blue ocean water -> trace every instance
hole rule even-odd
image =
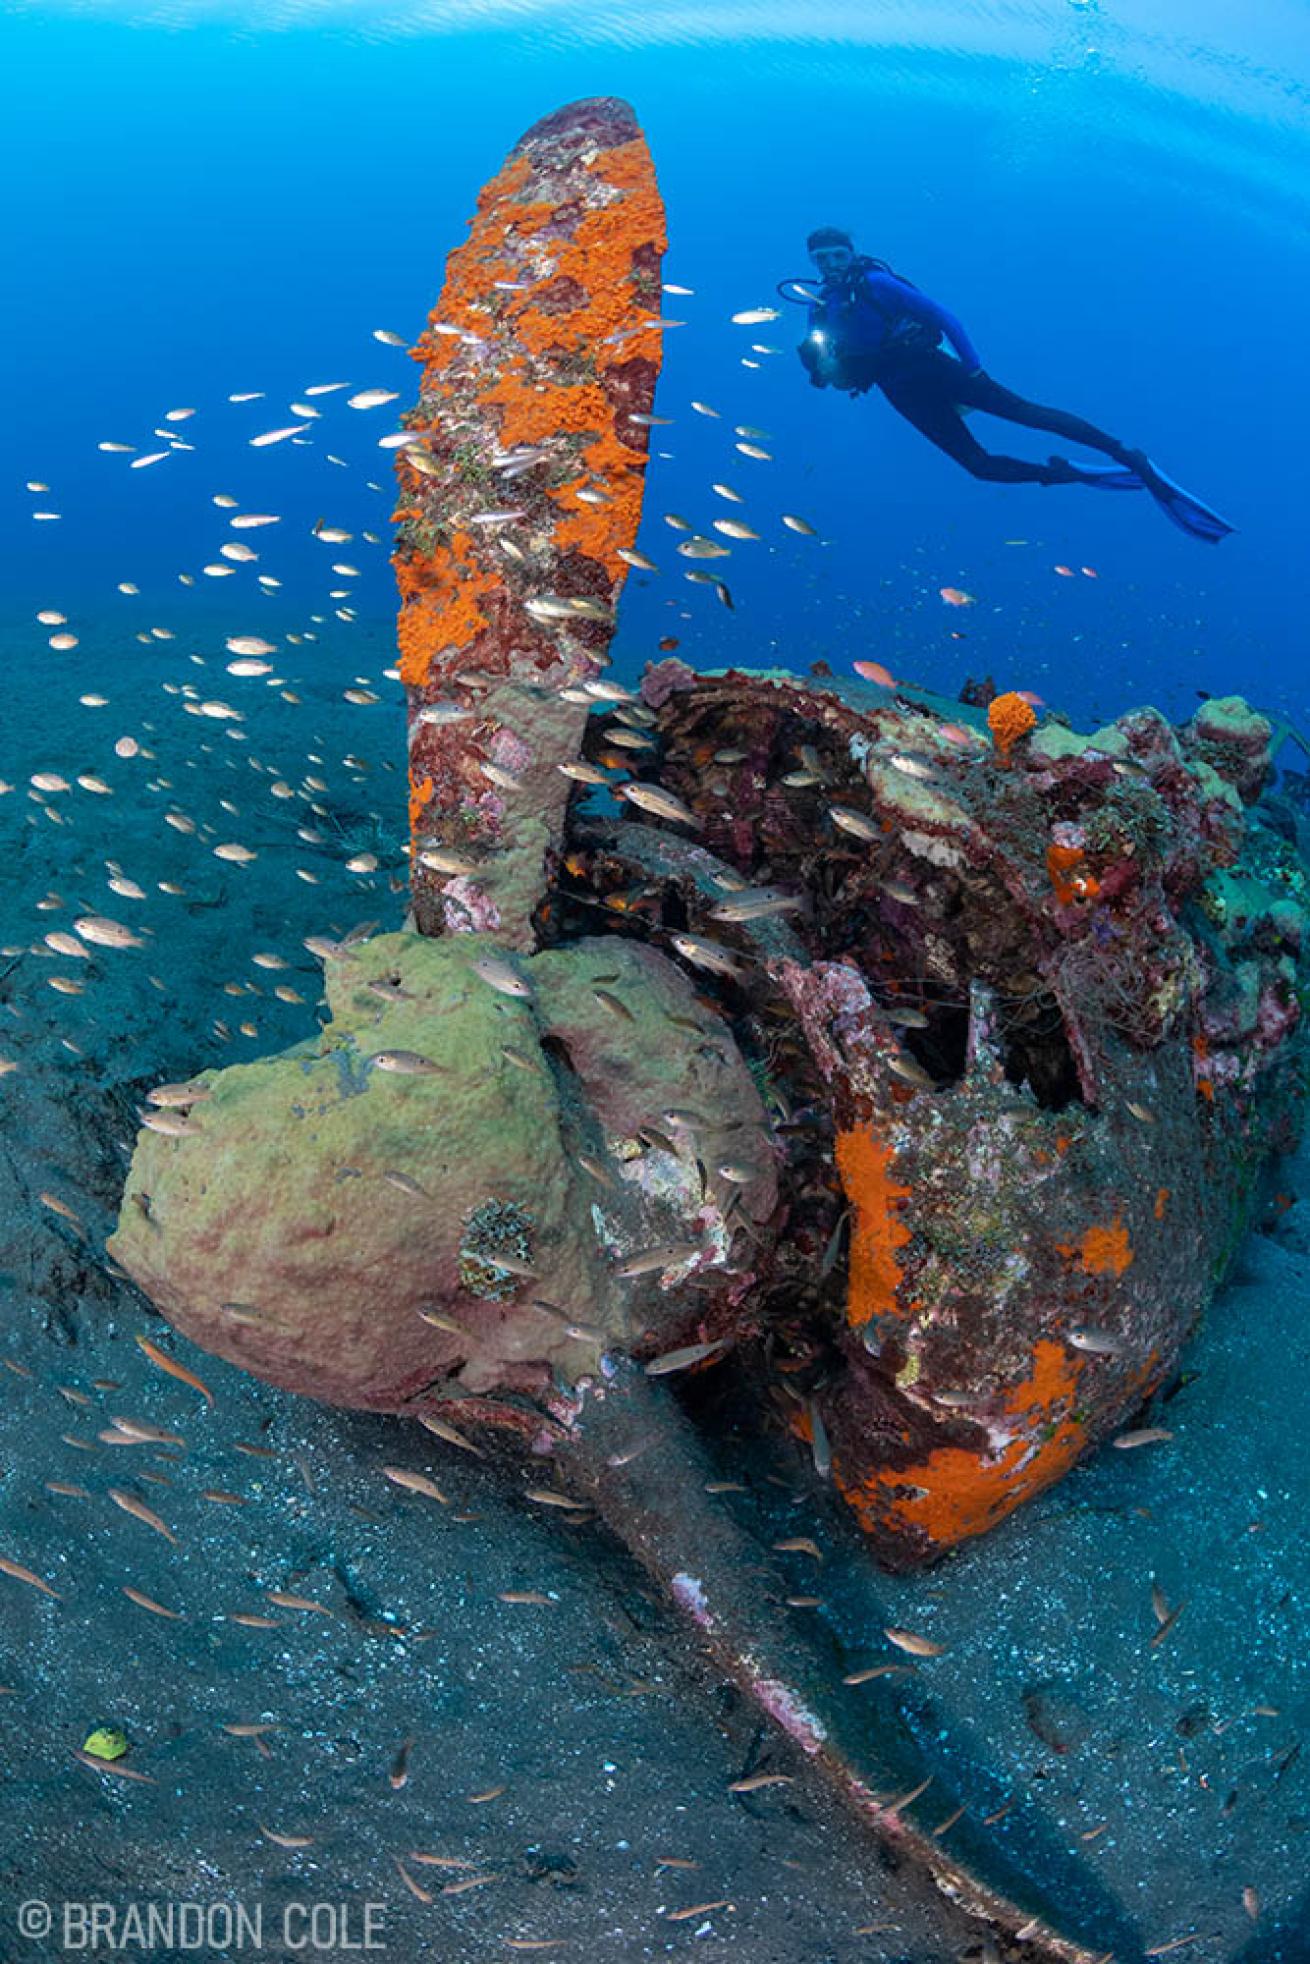
[[[49,661],[36,609],[65,610],[87,638],[126,624],[125,579],[175,626],[236,614],[253,578],[178,587],[223,535],[211,495],[384,533],[390,482],[380,413],[352,414],[328,396],[312,450],[246,448],[310,384],[342,379],[412,391],[416,375],[403,354],[369,339],[374,326],[417,334],[478,190],[525,127],[560,101],[595,92],[630,98],[653,145],[671,228],[665,278],[696,290],[671,302],[658,410],[673,417],[651,472],[645,536],[658,556],[661,511],[718,509],[708,483],[727,474],[770,539],[733,556],[734,616],[675,578],[631,583],[622,650],[638,663],[680,610],[691,660],[873,657],[944,690],[975,670],[1058,699],[1079,720],[1149,698],[1182,715],[1197,691],[1247,690],[1286,715],[1304,714],[1300,545],[1307,489],[1304,334],[1310,20],[1291,0],[1241,10],[1172,0],[940,0],[940,4],[579,6],[548,0],[499,5],[121,5],[4,8],[0,166],[10,190],[4,281],[2,602],[10,650]],[[729,320],[805,265],[805,232],[836,222],[962,316],[992,373],[1024,394],[1071,408],[1143,447],[1240,528],[1216,550],[1177,534],[1143,498],[977,484],[927,446],[875,396],[857,401],[809,390],[793,353],[800,315],[751,331]],[[284,584],[249,603],[283,622],[322,608],[323,550],[288,523],[260,563]],[[149,433],[178,405],[197,409],[179,433],[196,448],[135,474],[99,440],[159,447]],[[385,636],[393,604],[384,551],[372,550],[350,604]],[[776,462],[744,461],[729,448],[735,420],[769,429]],[[820,529],[822,547],[779,529],[777,512],[796,509]],[[964,618],[937,598],[947,583],[977,596]],[[687,413],[693,395],[723,409],[719,425]],[[1019,437],[1039,457],[1059,443]]]

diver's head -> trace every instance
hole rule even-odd
[[[808,254],[823,281],[836,281],[842,279],[851,269],[855,256],[853,242],[849,234],[835,227],[820,227],[810,233],[806,242]]]

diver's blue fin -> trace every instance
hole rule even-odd
[[[1152,463],[1145,484],[1167,517],[1184,531],[1208,543],[1216,543],[1234,531],[1234,527],[1213,510],[1166,476]]]
[[[1064,457],[1052,456],[1049,460],[1050,469],[1060,472],[1057,482],[1084,484],[1090,487],[1108,490],[1139,490],[1145,488],[1145,479],[1135,471],[1117,464],[1101,465],[1074,463]]]
[[[1139,490],[1145,488],[1145,480],[1135,472],[1117,465],[1101,466],[1077,464],[1072,467],[1078,472],[1078,481],[1095,488],[1110,490]]]

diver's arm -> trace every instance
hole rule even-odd
[[[909,316],[936,330],[947,338],[967,372],[981,372],[981,359],[962,323],[948,310],[918,290],[890,274],[874,271],[867,275],[868,288],[876,305]]]

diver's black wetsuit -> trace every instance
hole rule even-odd
[[[1028,428],[1049,432],[1081,446],[1107,455],[1128,468],[1136,468],[1140,458],[1115,438],[1080,417],[1027,400],[980,370],[969,374],[960,360],[938,348],[892,360],[876,383],[892,407],[928,439],[977,478],[998,482],[1051,484],[1068,481],[1068,471],[1060,465],[1044,464],[986,451],[973,435],[960,412],[965,408],[981,411]]]
[[[820,300],[810,311],[810,330],[799,352],[815,386],[833,386],[857,395],[877,386],[895,410],[933,443],[977,478],[998,482],[1052,484],[1081,481],[1079,471],[1061,459],[1042,464],[986,451],[971,433],[960,411],[979,410],[1028,428],[1045,431],[1107,455],[1128,469],[1141,470],[1144,458],[1081,417],[1028,401],[983,373],[978,354],[961,323],[945,308],[876,262],[861,258],[841,281],[822,287]],[[943,336],[953,345],[954,355],[938,346]]]

